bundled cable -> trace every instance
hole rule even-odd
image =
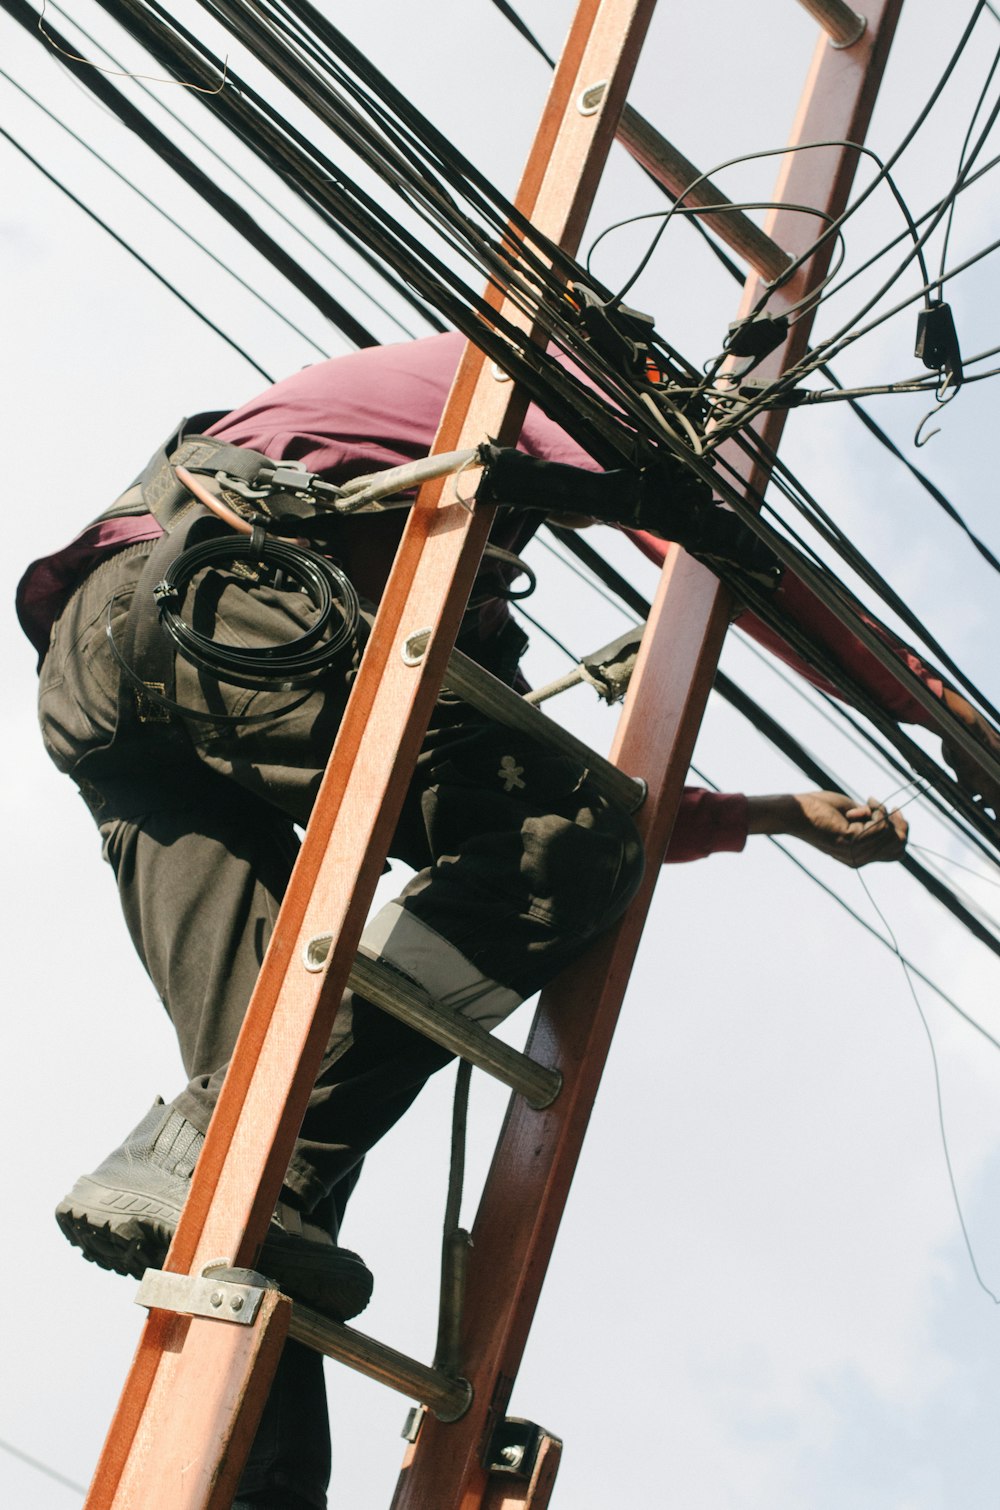
[[[162,627],[183,657],[221,682],[256,690],[285,691],[307,687],[342,658],[346,648],[354,644],[360,620],[360,605],[356,591],[347,576],[331,561],[292,542],[268,537],[258,529],[250,537],[215,536],[186,548],[167,569],[154,591]],[[303,592],[316,613],[312,625],[290,641],[257,647],[224,643],[204,635],[185,621],[179,610],[189,583],[205,568],[234,565],[268,577],[286,590]]]

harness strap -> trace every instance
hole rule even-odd
[[[134,484],[143,507],[153,515],[168,535],[203,512],[202,507],[178,480],[174,469],[179,465],[193,472],[214,478],[216,473],[224,472],[235,481],[250,485],[256,481],[262,466],[274,467],[279,464],[262,453],[197,433],[187,433],[192,421],[184,419],[158,448]],[[194,423],[207,425],[223,415],[199,414]]]
[[[135,585],[134,595],[117,645],[111,641],[115,655],[134,671],[132,675],[120,674],[115,731],[107,744],[86,754],[73,773],[81,794],[99,823],[111,812],[122,819],[150,809],[150,777],[181,765],[191,768],[191,741],[180,721],[156,697],[171,697],[175,684],[173,646],[160,629],[152,589],[186,544],[187,530],[164,536],[155,543]],[[110,630],[112,601],[108,616],[108,634]]]
[[[160,626],[154,590],[166,571],[187,547],[189,529],[176,528],[156,542],[138,579],[119,645],[111,645],[124,669],[119,688],[118,717],[114,742],[134,736],[137,725],[165,725],[156,742],[158,755],[170,762],[179,754],[190,750],[190,742],[178,719],[172,716],[167,705],[173,699],[175,688],[175,648]],[[208,512],[199,506],[201,517]]]

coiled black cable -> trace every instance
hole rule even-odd
[[[311,685],[354,642],[360,619],[360,601],[350,579],[331,561],[292,542],[271,538],[257,531],[244,541],[230,536],[210,538],[183,551],[167,570],[155,589],[161,625],[183,657],[221,682],[257,690],[286,691]],[[204,635],[187,623],[171,604],[180,603],[190,582],[206,566],[242,564],[273,569],[302,591],[316,609],[317,616],[311,627],[292,640],[265,646],[244,646],[221,643]]]

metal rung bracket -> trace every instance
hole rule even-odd
[[[201,1275],[188,1275],[152,1269],[146,1269],[135,1297],[135,1303],[150,1309],[157,1309],[249,1326],[255,1322],[265,1292],[277,1287],[255,1271],[208,1267]]]
[[[866,17],[857,14],[842,0],[799,0],[800,4],[816,19],[826,32],[832,46],[839,49],[848,48],[858,41],[867,29]]]
[[[484,1465],[489,1475],[485,1497],[481,1502],[482,1510],[548,1510],[562,1451],[562,1441],[530,1421],[509,1417],[498,1423],[486,1451]]]
[[[630,812],[636,811],[645,800],[648,788],[643,779],[628,775],[564,728],[548,718],[510,688],[460,651],[454,650],[450,656],[443,680],[446,688],[498,723],[511,728],[574,758],[586,766],[590,782],[602,795],[616,802]],[[428,629],[409,635],[404,644],[403,657],[407,664],[419,665],[431,634]]]
[[[349,977],[348,986],[375,1006],[488,1073],[525,1098],[529,1106],[539,1110],[552,1104],[562,1087],[562,1075],[503,1043],[472,1021],[444,1008],[418,986],[380,961],[377,957],[362,953],[357,956]],[[323,968],[333,940],[329,934],[316,937],[305,946],[304,961],[306,968],[316,972]]]
[[[426,1405],[441,1422],[459,1420],[471,1404],[472,1390],[468,1382],[445,1374],[293,1301],[288,1336]],[[266,1292],[279,1290],[276,1282],[253,1270],[214,1265],[194,1276],[150,1269],[145,1272],[134,1302],[149,1308],[252,1326]]]
[[[288,1336],[346,1365],[374,1380],[425,1405],[442,1423],[454,1422],[463,1416],[471,1404],[473,1392],[467,1380],[451,1377],[340,1323],[330,1320],[294,1302]]]

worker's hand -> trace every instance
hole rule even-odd
[[[749,810],[748,832],[753,833],[781,834],[799,838],[844,864],[856,868],[875,862],[898,860],[904,852],[909,827],[899,811],[889,812],[872,797],[865,803],[840,792],[816,791],[807,793],[748,798]]]
[[[975,799],[979,799],[1000,822],[1000,785],[995,776],[971,755],[942,739],[942,757],[953,771],[959,784]],[[1000,760],[1000,734],[962,695],[946,687],[943,694],[946,705],[974,735],[979,743],[996,758]]]

